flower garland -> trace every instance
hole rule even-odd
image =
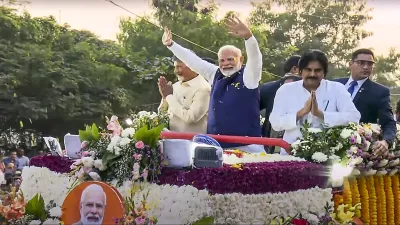
[[[400,182],[399,175],[394,175],[396,176],[391,176],[392,188],[394,200],[393,206],[394,204],[394,210],[395,214],[394,216],[395,224],[400,224]]]
[[[375,189],[374,178],[373,176],[370,176],[366,178],[368,194],[369,198],[369,221],[367,221],[367,223],[372,224],[377,224],[377,197]]]
[[[69,157],[65,157],[50,155],[44,155],[42,156],[36,156],[31,158],[30,160],[30,164],[31,166],[40,167],[45,167],[51,170],[52,171],[59,173],[69,173],[71,170],[70,166],[74,161],[68,158]]]
[[[369,206],[369,196],[367,186],[367,182],[365,177],[360,177],[359,180],[359,188],[361,204],[361,218],[365,223],[369,223],[370,219],[370,216],[369,211],[370,213]]]
[[[285,156],[278,154],[268,154],[264,152],[260,153],[248,153],[237,150],[231,151],[233,150],[225,150],[223,156],[223,163],[226,164],[230,165],[248,163],[272,162],[287,161],[305,161],[305,159],[300,158],[292,156]]]
[[[375,176],[374,179],[376,193],[377,201],[377,223],[380,224],[387,224],[386,217],[386,199],[384,185],[382,176]]]
[[[394,220],[395,215],[394,206],[395,208],[394,201],[394,197],[392,187],[392,180],[390,176],[385,176],[383,177],[384,187],[384,191],[386,198],[387,222],[387,224],[395,224],[395,218]]]

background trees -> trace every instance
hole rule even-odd
[[[173,80],[171,54],[161,43],[162,30],[154,25],[170,27],[173,32],[193,43],[175,37],[176,41],[186,47],[193,49],[199,56],[215,58],[219,47],[226,44],[233,44],[245,50],[243,41],[229,36],[223,24],[224,19],[216,20],[217,6],[213,2],[200,6],[197,0],[153,0],[152,5],[155,11],[153,17],[121,20],[117,43],[100,39],[90,32],[71,29],[68,25],[59,25],[53,17],[33,18],[27,13],[20,15],[10,7],[10,1],[2,0],[0,10],[0,126],[1,130],[0,145],[9,142],[9,138],[4,138],[11,130],[15,132],[29,131],[24,140],[30,142],[32,132],[60,137],[69,132],[74,133],[86,123],[102,123],[105,116],[116,114],[123,119],[132,112],[140,109],[149,110],[156,110],[160,98],[155,80],[162,74]],[[358,45],[360,41],[372,34],[361,27],[371,18],[365,0],[332,1],[326,0],[300,1],[292,0],[265,0],[261,3],[255,4],[252,12],[247,18],[258,41],[264,57],[264,68],[263,81],[276,79],[283,74],[282,64],[288,56],[301,53],[309,49],[321,49],[327,53],[331,61],[330,77],[340,77],[348,75],[347,64],[351,53]],[[377,61],[374,80],[391,87],[396,87],[399,54],[394,50],[387,56],[377,56]],[[271,8],[277,5],[284,8],[283,12],[272,12]]]

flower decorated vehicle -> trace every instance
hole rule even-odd
[[[394,173],[367,175],[360,165],[372,160],[359,152],[368,152],[375,138],[372,127],[352,125],[329,130],[303,129],[305,140],[320,140],[315,143],[300,141],[292,147],[297,153],[290,156],[273,155],[262,153],[252,154],[235,150],[225,151],[223,155],[223,166],[219,168],[177,168],[165,167],[166,162],[164,153],[158,144],[161,130],[169,123],[163,116],[148,112],[142,112],[132,116],[131,122],[125,121],[127,126],[120,124],[117,117],[111,117],[104,129],[94,124],[79,132],[82,142],[81,158],[70,162],[65,159],[51,159],[46,164],[42,158],[23,170],[21,189],[25,199],[35,199],[38,193],[44,206],[61,207],[66,196],[77,184],[89,180],[97,180],[113,185],[124,199],[125,215],[120,218],[115,218],[115,224],[273,224],[360,224],[357,218],[368,224],[396,224],[400,218],[400,204],[399,173]],[[343,180],[343,191],[333,194],[328,182],[334,173],[331,167],[325,165],[329,160],[349,165],[360,170],[359,174],[354,173]],[[57,219],[46,212],[46,218],[32,219],[38,224],[42,224],[47,220]],[[58,162],[64,166],[54,166]],[[64,165],[71,163],[70,168]],[[377,159],[380,163],[384,159]]]

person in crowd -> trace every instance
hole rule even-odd
[[[360,123],[379,123],[383,133],[383,140],[375,142],[372,146],[373,149],[377,155],[387,154],[389,149],[393,143],[396,135],[396,122],[394,118],[390,101],[390,92],[388,88],[371,80],[370,78],[372,73],[373,67],[375,60],[374,53],[368,49],[358,49],[352,54],[352,58],[349,64],[350,66],[351,76],[347,78],[342,78],[335,80],[343,84],[350,94],[357,109],[361,114]]]
[[[6,183],[5,174],[4,175],[5,170],[5,166],[3,162],[4,153],[1,149],[0,152],[0,185],[2,185]]]
[[[16,160],[17,156],[17,152],[13,150],[9,152],[9,156],[3,160],[3,162],[7,169],[8,165],[8,164],[12,163],[14,168],[15,165],[17,169],[19,166],[19,162],[20,161]]]
[[[358,123],[361,116],[354,105],[349,94],[343,85],[333,81],[329,81],[324,79],[328,71],[328,60],[326,55],[322,52],[318,50],[312,50],[304,54],[299,61],[299,70],[302,80],[286,84],[280,87],[277,91],[272,112],[269,119],[271,123],[272,128],[277,131],[285,131],[283,139],[290,144],[296,141],[297,138],[301,137],[300,127],[307,121],[312,128],[322,128],[322,124],[331,127],[335,126],[346,125],[351,122]],[[281,148],[281,154],[288,154],[285,150]]]
[[[211,95],[209,107],[207,130],[207,134],[260,137],[261,135],[259,102],[260,100],[258,86],[261,79],[262,67],[262,56],[257,41],[248,27],[236,17],[227,19],[227,27],[234,36],[244,39],[248,58],[246,66],[243,65],[244,58],[240,49],[231,45],[227,45],[220,48],[218,54],[218,66],[201,59],[191,51],[182,47],[173,41],[171,31],[166,27],[162,40],[163,44],[167,47],[192,70],[201,75],[212,84]],[[264,152],[263,146],[228,143],[221,143],[222,148],[234,148],[250,152]]]
[[[21,170],[22,171],[24,167],[29,166],[29,162],[30,162],[29,158],[24,155],[25,153],[25,151],[23,147],[21,146],[19,147],[18,147],[16,152],[17,154],[16,161],[18,161],[18,165],[17,169]]]
[[[38,156],[42,156],[45,155],[44,151],[42,150],[38,150],[37,153]]]
[[[179,81],[173,84],[167,81],[165,77],[160,77],[158,81],[158,85],[162,100],[158,111],[168,111],[170,118],[170,131],[185,132],[206,133],[207,129],[207,116],[210,97],[211,86],[204,78],[192,70],[180,60],[176,57],[173,57],[175,74],[177,75]]]
[[[269,120],[269,116],[272,110],[273,105],[274,101],[275,95],[280,86],[286,83],[296,81],[302,79],[298,75],[298,63],[301,56],[297,55],[289,57],[286,61],[284,65],[284,70],[285,74],[284,77],[278,80],[265,83],[260,86],[260,111],[265,109],[265,118],[266,118],[262,127],[262,137],[270,137],[271,131],[271,126]]]

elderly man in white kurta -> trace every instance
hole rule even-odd
[[[301,137],[300,127],[307,121],[315,128],[322,128],[322,123],[329,127],[346,125],[351,122],[358,123],[361,117],[351,99],[350,95],[343,85],[336,82],[325,80],[324,78],[328,70],[328,60],[326,56],[322,51],[314,50],[304,54],[299,62],[299,70],[303,80],[290,83],[284,85],[277,91],[272,112],[269,119],[271,123],[272,128],[277,131],[285,131],[283,139],[291,145],[297,138]],[[280,154],[287,154],[286,150],[282,149]]]
[[[174,71],[179,81],[170,86],[164,77],[160,77],[158,83],[159,89],[162,99],[159,109],[159,111],[167,111],[170,118],[170,130],[177,132],[206,133],[207,129],[207,122],[208,108],[210,97],[211,85],[201,76],[187,67],[181,60],[174,56],[173,58],[174,64]]]

